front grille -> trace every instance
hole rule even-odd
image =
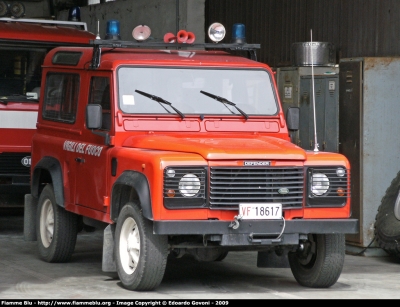
[[[24,166],[22,163],[22,159],[25,157],[30,157],[30,153],[1,153],[0,156],[0,174],[13,175],[11,174],[24,175],[29,175],[30,173],[30,167]]]
[[[237,209],[240,203],[253,203],[260,202],[281,203],[283,208],[297,208],[302,206],[304,190],[304,170],[300,167],[268,167],[264,168],[244,167],[212,167],[210,170],[210,192],[209,203],[211,208],[218,209]]]

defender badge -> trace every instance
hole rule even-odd
[[[244,161],[244,166],[269,166],[271,165],[271,161]]]

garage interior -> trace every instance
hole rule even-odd
[[[397,119],[398,105],[397,85],[400,78],[399,62],[400,38],[400,3],[396,0],[318,0],[152,0],[118,0],[114,1],[92,0],[31,0],[22,2],[25,8],[25,18],[38,18],[68,20],[70,9],[79,5],[80,20],[87,23],[88,30],[104,38],[106,22],[112,19],[120,21],[121,40],[132,40],[132,29],[139,24],[151,27],[151,39],[161,39],[167,31],[176,33],[181,29],[193,32],[197,42],[205,42],[208,26],[214,22],[221,22],[227,30],[225,40],[230,40],[232,24],[241,23],[246,26],[246,42],[251,43],[261,43],[261,49],[257,51],[257,59],[270,65],[276,72],[278,86],[283,104],[295,104],[307,109],[307,83],[310,79],[310,71],[294,60],[296,43],[310,42],[312,32],[312,42],[326,42],[333,53],[327,62],[322,63],[316,70],[321,90],[319,104],[322,108],[318,113],[323,119],[319,125],[318,137],[327,142],[319,150],[339,151],[348,158],[352,166],[352,217],[360,220],[359,234],[346,236],[348,248],[355,251],[368,247],[371,254],[380,253],[374,241],[374,225],[376,213],[387,188],[399,170],[400,156],[400,123]],[[309,133],[310,126],[304,122],[297,138],[300,146],[312,150],[313,144],[307,141],[313,135]],[[284,92],[285,83],[293,85],[294,96],[285,102]]]

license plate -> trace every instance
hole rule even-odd
[[[253,203],[251,204],[239,204],[239,215],[243,219],[282,219],[282,203]]]

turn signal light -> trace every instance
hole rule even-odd
[[[340,196],[344,196],[345,194],[345,192],[343,188],[339,187],[337,190],[337,195]]]
[[[167,196],[172,198],[173,197],[175,196],[175,191],[171,189],[170,188],[167,192]]]

